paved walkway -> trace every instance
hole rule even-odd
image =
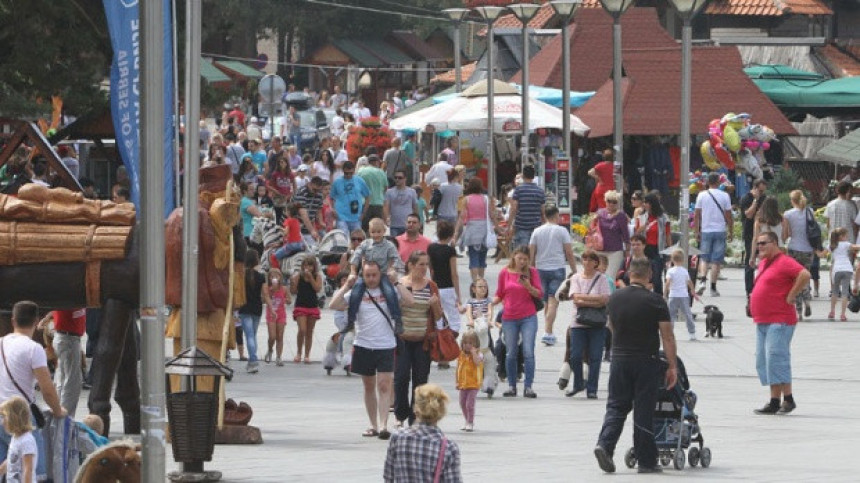
[[[729,280],[720,283],[721,298],[704,298],[725,312],[724,340],[703,339],[704,320],[697,321],[699,342],[687,341],[684,323],[676,327],[679,349],[699,401],[697,410],[706,444],[713,450],[712,468],[668,469],[662,478],[692,478],[712,480],[789,481],[825,480],[856,481],[856,470],[852,463],[860,444],[860,384],[859,315],[847,323],[826,321],[829,305],[823,298],[814,300],[812,320],[800,324],[793,343],[794,389],[798,410],[787,416],[755,416],[752,411],[767,401],[768,393],[757,381],[754,362],[755,334],[751,319],[745,318],[742,271],[732,268],[724,272]],[[227,385],[228,397],[247,402],[256,410],[252,423],[261,428],[265,444],[258,446],[216,446],[213,460],[205,468],[222,470],[226,482],[380,481],[388,443],[359,436],[368,425],[359,376],[346,377],[342,369],[327,377],[319,361],[310,365],[287,363],[285,367],[263,364],[258,375],[245,374],[244,363],[233,362],[237,377]],[[567,399],[555,384],[564,346],[547,347],[537,343],[536,400],[478,397],[475,433],[459,432],[463,421],[454,386],[454,370],[431,369],[430,381],[442,385],[452,398],[448,416],[440,423],[444,431],[461,446],[463,475],[466,481],[605,481],[592,453],[604,412],[608,366],[602,367],[599,400],[586,400],[583,395]],[[313,360],[321,360],[325,341],[334,331],[331,314],[327,310],[316,328]],[[626,479],[636,471],[625,468],[621,458],[633,439],[629,421],[616,456],[619,477]],[[295,350],[295,325],[291,320],[287,327],[285,360],[292,360]],[[561,304],[556,333],[570,320],[570,304]],[[489,286],[494,287],[501,263],[488,269]],[[467,260],[460,259],[460,280],[468,280]],[[168,448],[168,470],[176,468]],[[265,327],[259,333],[259,341],[265,344]],[[820,292],[827,294],[826,280]]]

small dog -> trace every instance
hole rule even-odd
[[[706,315],[706,332],[705,337],[716,337],[723,338],[722,329],[722,324],[724,316],[717,306],[711,305],[706,305],[703,310]]]

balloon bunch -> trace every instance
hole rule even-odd
[[[709,124],[708,133],[709,139],[701,144],[700,151],[706,165],[709,169],[714,170],[724,167],[730,170],[738,169],[749,173],[755,180],[762,177],[761,165],[765,163],[763,152],[769,149],[772,141],[776,140],[775,132],[763,124],[750,124],[751,115],[744,113],[739,114],[729,113],[720,118],[712,120]]]

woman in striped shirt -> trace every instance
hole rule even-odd
[[[407,275],[401,277],[398,283],[402,283],[412,294],[414,301],[412,305],[402,307],[403,333],[399,336],[396,352],[394,385],[395,395],[395,416],[400,425],[407,420],[410,426],[414,421],[415,417],[410,396],[414,394],[414,388],[427,383],[431,364],[430,356],[424,348],[424,342],[427,332],[443,315],[436,285],[428,276],[429,257],[426,252],[418,250],[411,253],[406,265]]]

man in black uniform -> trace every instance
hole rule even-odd
[[[653,414],[658,396],[660,363],[658,356],[661,338],[668,365],[665,376],[665,387],[672,388],[677,381],[676,346],[667,305],[663,298],[646,287],[652,277],[649,259],[634,259],[629,266],[630,286],[616,291],[610,298],[607,306],[609,326],[612,332],[613,344],[605,419],[594,452],[601,469],[607,473],[615,472],[613,454],[628,414],[632,409],[634,413],[634,448],[639,464],[639,473],[653,473],[662,471],[657,465],[658,453],[654,437]]]

